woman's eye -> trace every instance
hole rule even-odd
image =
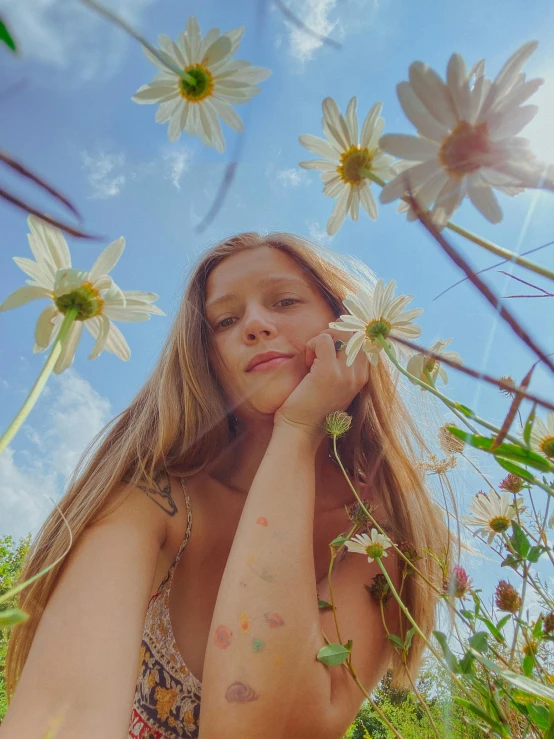
[[[232,321],[234,317],[230,316],[227,318],[223,318],[220,322],[216,324],[215,328],[227,328],[233,324],[229,323],[225,324],[225,321]],[[288,299],[290,302],[286,305],[281,306],[284,308],[288,308],[289,306],[299,302],[296,298],[282,298],[276,303],[285,303]]]

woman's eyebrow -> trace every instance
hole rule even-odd
[[[302,279],[290,276],[282,276],[274,275],[260,278],[257,282],[258,287],[273,287],[281,284],[288,283],[295,284],[299,287],[310,287],[308,283]],[[220,304],[228,301],[237,297],[235,293],[227,293],[206,303],[206,310],[215,307]]]

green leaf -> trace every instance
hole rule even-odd
[[[497,627],[500,631],[504,626],[511,618],[511,614],[509,614],[505,616],[497,623]]]
[[[342,546],[345,542],[349,540],[348,536],[341,535],[333,540],[334,541],[330,542],[330,546]]]
[[[532,655],[528,655],[524,657],[522,665],[523,674],[527,677],[531,676],[535,664],[535,660]]]
[[[29,618],[29,614],[25,612],[18,609],[8,609],[0,612],[0,628],[10,628],[17,624],[25,621]]]
[[[6,26],[0,17],[0,42],[4,42],[12,51],[17,52],[16,44]]]
[[[527,707],[528,712],[531,719],[538,727],[544,730],[548,729],[549,723],[549,713],[548,709],[544,706],[539,704],[528,704]]]
[[[503,643],[505,640],[503,636],[497,627],[487,618],[483,616],[478,616],[479,620],[486,625],[490,632],[496,639],[499,643]],[[479,633],[485,633],[483,632],[476,632]]]
[[[398,636],[388,633],[387,637],[397,648],[404,649],[404,642]]]
[[[544,615],[540,614],[534,626],[532,631],[532,635],[535,639],[539,639],[542,637],[543,623],[543,616]]]
[[[530,444],[530,438],[532,427],[534,421],[537,404],[538,403],[534,403],[531,411],[526,421],[523,432],[523,438],[528,447]]]
[[[469,620],[473,620],[474,618],[475,617],[473,612],[465,609],[463,610],[460,611],[460,612],[462,616]]]
[[[463,658],[459,662],[461,673],[465,675],[469,675],[473,673],[473,663],[475,659],[471,653],[472,652],[466,652]]]
[[[502,567],[508,566],[517,571],[519,563],[520,565],[522,560],[518,557],[516,557],[512,554],[510,554],[502,561],[501,566]]]
[[[531,545],[526,535],[515,520],[512,523],[512,528],[513,534],[510,540],[510,542],[513,548],[522,558],[526,558],[530,550]]]
[[[324,600],[318,600],[318,606],[320,609],[331,608],[332,608],[332,604]]]
[[[408,649],[410,648],[414,634],[415,634],[415,627],[413,627],[407,632],[405,642],[405,648]]]
[[[500,457],[495,454],[495,459],[498,464],[507,471],[515,475],[520,477],[533,485],[535,483],[535,479],[534,475],[524,468]]]
[[[553,471],[553,465],[544,457],[535,452],[515,444],[509,443],[502,443],[493,450],[491,449],[494,439],[487,437],[468,433],[454,426],[447,426],[447,428],[452,434],[461,439],[469,445],[488,452],[496,456],[515,461],[535,468],[544,472]]]
[[[501,724],[474,703],[462,698],[454,696],[455,701],[476,715],[484,721],[502,736],[507,736],[507,735]]]
[[[477,632],[470,637],[469,642],[469,646],[476,650],[480,652],[485,652],[488,648],[488,642],[487,644],[488,634],[482,631],[481,632]]]
[[[468,407],[464,405],[459,403],[455,403],[455,406],[457,410],[458,410],[464,415],[469,418],[473,417],[474,416],[474,412]]]
[[[485,666],[516,687],[540,698],[546,701],[550,704],[554,704],[554,689],[548,687],[531,679],[508,670],[503,669],[498,665],[475,650],[471,650],[475,658]]]
[[[461,672],[461,670],[458,661],[451,651],[449,647],[447,642],[447,638],[445,634],[439,631],[432,631],[433,634],[439,643],[442,649],[446,662],[448,666],[452,672],[457,673]]]
[[[335,643],[333,644],[329,644],[321,648],[317,654],[317,659],[324,664],[331,666],[336,666],[342,664],[348,657],[350,653],[350,650],[340,644]]]
[[[539,559],[542,554],[547,551],[547,548],[541,545],[531,547],[527,556],[527,560],[532,563],[536,563]]]

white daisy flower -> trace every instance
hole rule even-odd
[[[448,378],[445,370],[442,366],[440,361],[427,356],[422,353],[415,353],[409,360],[406,367],[407,371],[422,381],[428,384],[427,371],[435,384],[437,376],[440,376],[444,383],[447,384]],[[457,352],[444,352],[445,347],[451,343],[452,337],[444,341],[440,339],[430,347],[430,351],[443,356],[448,360],[462,364],[462,360]],[[409,377],[411,384],[418,384]],[[426,390],[421,385],[417,385],[421,390]]]
[[[539,418],[536,418],[533,423],[530,436],[530,445],[533,450],[554,461],[554,411],[548,411],[546,423]]]
[[[221,36],[218,28],[212,28],[203,39],[196,17],[188,18],[185,31],[180,34],[176,43],[163,33],[158,36],[159,47],[182,72],[181,76],[170,70],[143,45],[143,50],[148,59],[161,70],[150,84],[144,85],[131,97],[133,101],[143,104],[160,103],[156,115],[156,122],[163,123],[169,120],[168,135],[170,141],[176,142],[184,129],[191,136],[198,135],[205,145],[213,147],[219,152],[224,152],[225,144],[219,118],[236,131],[243,132],[243,122],[230,105],[246,102],[261,91],[256,84],[266,79],[271,73],[269,69],[252,65],[246,61],[231,59],[237,50],[245,28],[240,27]]]
[[[376,559],[388,556],[385,550],[393,545],[391,540],[386,536],[378,532],[376,528],[372,528],[369,536],[367,533],[357,534],[351,539],[345,542],[345,545],[350,552],[367,554],[369,563]]]
[[[345,117],[341,113],[337,104],[330,96],[323,101],[323,130],[328,140],[310,135],[300,135],[299,142],[309,150],[325,159],[299,162],[302,168],[321,170],[324,184],[323,194],[338,199],[327,224],[327,233],[333,236],[339,229],[348,213],[354,221],[358,220],[360,202],[372,220],[377,220],[378,211],[376,202],[370,189],[372,181],[367,175],[366,171],[372,171],[382,179],[389,180],[395,173],[392,157],[383,153],[377,145],[383,130],[385,121],[380,115],[382,103],[378,102],[370,109],[363,124],[360,138],[358,132],[358,121],[356,112],[357,98],[353,97],[349,102]]]
[[[394,339],[396,336],[410,340],[419,337],[422,328],[410,322],[423,313],[423,309],[413,309],[403,312],[404,308],[411,302],[413,296],[400,296],[393,298],[396,286],[395,280],[390,281],[385,287],[383,280],[378,280],[372,296],[360,288],[357,293],[346,296],[343,302],[346,308],[350,311],[350,315],[340,315],[340,321],[329,323],[330,328],[353,333],[345,349],[347,358],[346,365],[351,366],[361,348],[365,352],[371,364],[377,365],[382,346],[376,337],[381,335],[388,341],[395,356],[397,355]],[[402,347],[399,351],[404,352]]]
[[[409,186],[423,208],[431,209],[431,217],[438,228],[443,228],[467,195],[478,210],[492,223],[499,223],[503,216],[492,187],[514,196],[525,187],[539,186],[543,172],[541,167],[530,151],[528,140],[516,135],[538,112],[538,106],[522,105],[543,83],[542,79],[526,80],[520,69],[537,47],[537,42],[529,42],[521,47],[505,64],[494,81],[484,77],[484,66],[481,62],[468,73],[462,55],[453,54],[448,65],[446,82],[433,70],[422,62],[414,62],[409,68],[409,81],[397,85],[397,93],[404,112],[417,129],[418,136],[391,134],[383,136],[378,143],[382,149],[406,161],[396,165],[400,172],[381,192],[381,203],[388,203],[402,196]]]
[[[121,237],[106,247],[88,272],[72,268],[70,252],[62,232],[31,214],[27,220],[30,231],[28,235],[29,244],[36,261],[26,258],[14,257],[14,261],[31,279],[26,281],[28,286],[19,288],[7,297],[0,306],[0,311],[10,310],[40,298],[48,298],[51,302],[41,313],[36,323],[34,353],[45,351],[55,339],[63,322],[64,314],[70,309],[79,309],[76,318],[70,329],[53,371],[60,374],[72,364],[77,346],[80,340],[84,323],[96,342],[88,359],[95,359],[105,348],[123,360],[130,359],[130,349],[119,329],[111,321],[142,321],[150,319],[150,314],[165,315],[160,309],[152,304],[159,296],[155,294],[136,291],[122,291],[107,273],[115,266],[123,251],[126,241]]]
[[[524,509],[522,505],[523,498],[519,498],[514,502],[510,493],[504,492],[501,497],[492,487],[487,495],[481,491],[475,495],[470,505],[471,516],[464,517],[465,522],[468,526],[477,527],[475,533],[487,538],[487,542],[490,546],[496,534],[506,532],[510,526],[512,520],[516,518],[517,510],[521,513]]]

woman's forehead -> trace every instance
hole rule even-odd
[[[311,286],[310,276],[296,261],[282,250],[265,246],[253,248],[227,257],[214,268],[208,277],[206,285],[206,298],[207,304],[232,288],[237,289],[259,283],[277,281],[277,278],[291,278]]]

